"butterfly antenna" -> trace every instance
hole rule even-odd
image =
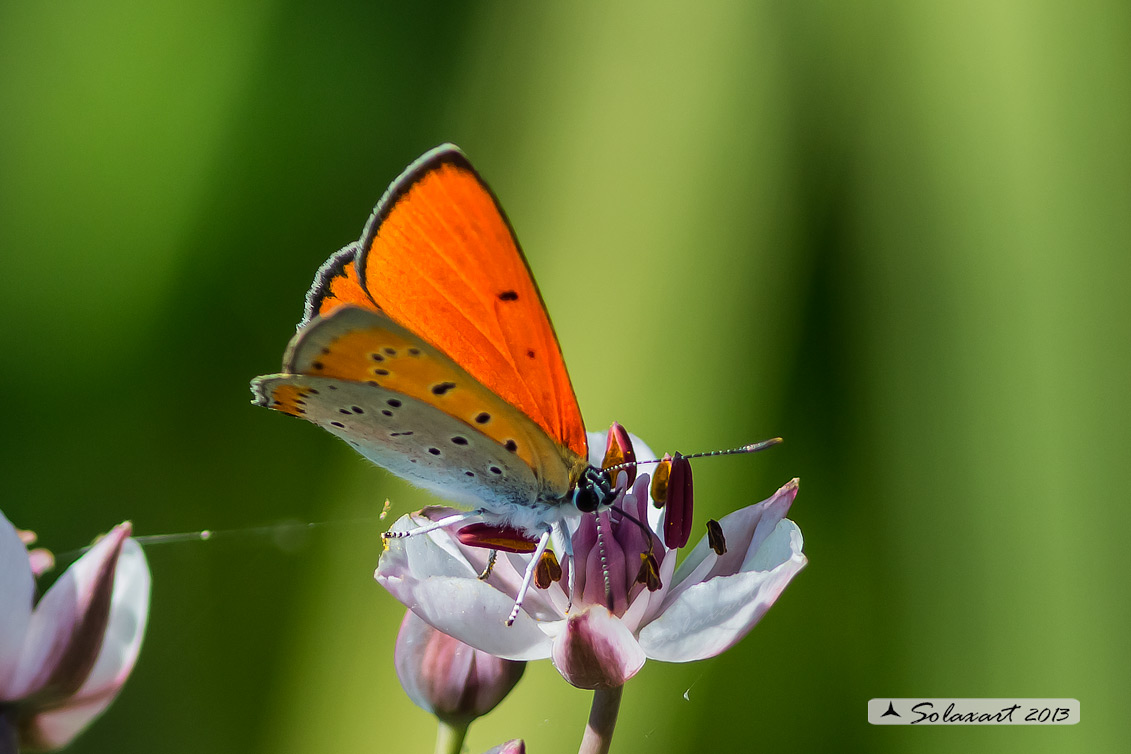
[[[690,459],[729,455],[743,454],[757,452],[781,443],[784,440],[780,437],[775,437],[767,440],[746,445],[736,448],[695,453],[681,456],[685,459]],[[647,464],[660,463],[664,459],[652,459],[648,460],[638,460],[625,462],[605,468],[605,472],[615,472],[633,466]]]
[[[604,582],[606,601],[606,606],[611,614],[614,610],[614,600],[612,591],[611,582],[607,561],[605,544],[601,524],[601,516],[595,516],[596,536],[599,551],[601,567]]]

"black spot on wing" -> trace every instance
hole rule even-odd
[[[432,386],[431,391],[434,395],[441,396],[445,394],[456,387],[456,384],[452,382],[442,382]]]

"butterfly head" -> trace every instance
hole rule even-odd
[[[572,494],[572,502],[579,512],[586,513],[592,513],[611,506],[616,500],[618,493],[617,488],[613,485],[610,474],[605,470],[588,465],[574,488]]]

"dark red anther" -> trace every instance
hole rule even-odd
[[[664,528],[664,544],[670,549],[679,549],[686,545],[690,536],[693,517],[693,490],[691,466],[688,460],[677,453],[672,457],[670,476],[667,481],[667,499],[665,505]]]
[[[530,538],[520,530],[512,527],[487,524],[482,522],[467,525],[457,530],[457,538],[463,545],[516,553],[531,553],[537,548],[537,540]]]
[[[622,472],[627,474],[627,487],[631,488],[636,478],[637,470],[635,463],[636,458],[629,435],[621,424],[614,422],[608,431],[607,448],[602,465],[605,469],[624,463],[633,463],[619,472],[613,472],[615,486],[615,477]]]
[[[553,552],[547,549],[541,557],[539,563],[536,567],[534,578],[534,582],[537,588],[542,589],[548,589],[552,583],[560,581],[562,577],[562,569]]]
[[[707,521],[708,543],[711,549],[719,556],[724,555],[727,551],[726,542],[722,528],[718,521],[711,519]]]
[[[653,553],[650,551],[640,554],[641,560],[641,566],[635,579],[635,582],[645,584],[648,591],[653,592],[661,588],[662,584],[659,574],[659,565]]]

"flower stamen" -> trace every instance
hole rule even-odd
[[[667,501],[668,491],[668,484],[671,472],[672,462],[671,455],[665,454],[664,458],[659,463],[652,477],[650,493],[654,506],[659,509],[663,509]]]
[[[539,538],[533,555],[527,567],[522,581],[516,596],[513,607],[505,623],[508,627],[513,625],[520,612],[526,595],[533,579],[536,569],[548,547],[552,532],[548,527]]]
[[[640,583],[645,585],[649,592],[654,592],[658,590],[662,587],[662,582],[659,575],[659,564],[650,547],[649,551],[640,554],[641,562],[641,566],[635,578],[635,583]]]
[[[719,556],[724,555],[727,551],[726,541],[721,526],[717,520],[710,519],[706,522],[708,541],[710,548]]]
[[[534,582],[536,587],[543,590],[547,589],[554,583],[560,581],[563,571],[555,555],[552,550],[546,550],[539,560],[535,573]]]
[[[491,549],[488,555],[487,562],[484,568],[478,575],[478,579],[481,581],[485,581],[490,577],[496,562],[498,555],[498,550],[494,549]]]
[[[537,541],[529,537],[523,532],[513,527],[482,522],[477,522],[465,526],[459,529],[456,534],[458,540],[462,543],[469,546],[522,554],[534,552],[537,546]],[[418,529],[409,531],[414,534]]]
[[[617,478],[623,469],[627,479],[626,487],[631,488],[635,480],[637,472],[636,456],[627,431],[618,423],[614,422],[609,430],[607,440],[607,449],[602,464],[602,469],[609,470],[616,467],[616,471],[610,471],[611,476],[610,481],[615,488],[617,482]]]

